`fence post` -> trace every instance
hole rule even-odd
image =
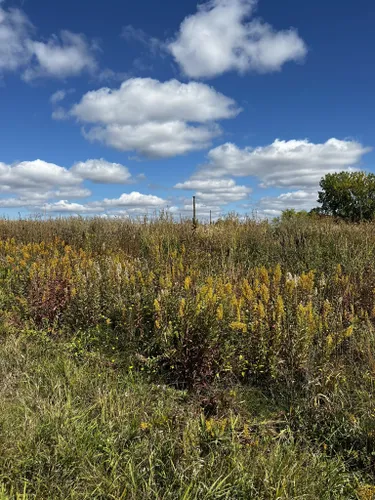
[[[196,215],[196,198],[197,197],[193,196],[193,229],[195,229],[197,224]]]

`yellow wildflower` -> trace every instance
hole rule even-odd
[[[233,330],[240,330],[244,333],[248,332],[247,331],[247,325],[244,323],[237,321],[233,321],[235,322],[230,323],[230,328]]]
[[[345,330],[344,334],[344,338],[348,338],[352,336],[353,332],[353,325],[351,325]]]
[[[182,318],[184,317],[185,313],[186,300],[187,299],[183,298],[180,300],[179,313],[179,317]]]
[[[185,290],[189,290],[189,289],[191,285],[191,277],[189,276],[188,275],[185,279],[184,284]]]
[[[161,310],[160,304],[158,300],[156,298],[154,301],[154,308],[155,312],[160,312]]]
[[[262,302],[260,300],[258,303],[258,315],[261,320],[265,318],[266,317],[266,313],[265,308]]]
[[[270,292],[266,284],[262,283],[260,290],[260,292],[261,300],[266,304],[268,304],[270,299]]]
[[[217,319],[220,321],[224,320],[223,319],[224,310],[223,309],[223,305],[221,304],[220,303],[217,309]]]

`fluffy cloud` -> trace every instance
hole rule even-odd
[[[105,207],[116,207],[139,208],[160,208],[167,205],[166,200],[160,198],[154,195],[148,195],[142,194],[138,192],[132,192],[128,194],[124,192],[119,198],[113,199],[105,199],[101,202],[97,202],[93,205]]]
[[[169,205],[166,200],[153,195],[136,192],[124,193],[117,198],[79,203],[72,201],[81,198],[88,198],[92,192],[83,185],[84,181],[88,180],[97,184],[126,184],[133,181],[131,174],[126,167],[118,163],[112,163],[102,159],[90,159],[84,162],[77,162],[70,169],[40,160],[18,162],[11,165],[0,163],[0,191],[5,197],[0,197],[0,208],[25,208],[35,211],[54,213],[81,214],[113,214],[124,208],[129,215],[141,214],[150,209],[156,210],[165,208]]]
[[[135,150],[140,153],[151,158],[165,158],[184,154],[209,147],[213,138],[221,133],[219,127],[198,127],[190,126],[183,122],[156,123],[150,122],[142,125],[134,126],[130,126],[112,125],[104,127],[95,127],[86,132],[84,130],[84,135],[88,140],[102,142],[117,149],[124,151]]]
[[[44,205],[40,209],[47,212],[66,213],[77,213],[75,214],[84,213],[95,213],[100,212],[103,210],[101,207],[97,207],[93,208],[88,205],[83,205],[81,204],[68,202],[67,200],[61,200],[54,203],[48,203]]]
[[[24,75],[26,81],[41,77],[65,78],[71,76],[76,76],[85,71],[90,72],[95,71],[97,64],[92,49],[84,36],[79,34],[72,33],[66,30],[61,32],[60,39],[54,35],[48,42],[32,41],[28,41],[27,46],[36,63],[25,70]]]
[[[53,203],[47,203],[43,205],[35,203],[33,205],[42,211],[59,213],[82,214],[96,213],[101,214],[105,213],[110,216],[138,215],[143,214],[149,209],[159,210],[167,207],[167,201],[156,196],[143,194],[138,192],[132,192],[130,193],[124,193],[118,198],[101,200],[84,204],[72,203],[67,200],[63,200]],[[1,199],[0,204],[1,207]]]
[[[50,202],[42,196],[28,198],[24,197],[16,198],[0,198],[0,207],[7,208],[19,208],[24,207],[35,211],[57,213],[80,214],[106,214],[110,216],[138,215],[143,214],[150,209],[157,210],[167,208],[167,201],[156,196],[143,194],[138,192],[133,192],[129,193],[123,193],[119,198],[96,201],[83,204],[69,201],[65,198],[55,202]]]
[[[365,147],[358,142],[351,140],[340,140],[333,138],[322,144],[311,143],[307,140],[294,140],[286,141],[276,140],[270,145],[262,147],[240,149],[234,144],[228,143],[213,149],[208,153],[209,163],[201,168],[197,176],[215,178],[229,175],[242,177],[254,176],[261,180],[263,187],[306,187],[317,186],[323,175],[352,168],[359,164],[364,154],[368,153],[372,149]]]
[[[8,71],[23,70],[23,78],[27,81],[40,77],[64,78],[80,74],[85,71],[92,72],[96,69],[97,65],[93,47],[86,39],[84,35],[78,34],[65,30],[60,32],[60,37],[54,35],[47,41],[36,40],[34,36],[35,31],[30,21],[22,10],[13,8],[5,9],[0,3],[0,75]]]
[[[150,78],[134,78],[124,82],[119,89],[104,88],[85,94],[79,103],[71,109],[70,114],[82,122],[96,125],[84,133],[89,140],[97,140],[121,150],[135,150],[147,156],[156,157],[168,157],[207,147],[213,137],[219,134],[220,130],[215,121],[235,117],[240,111],[234,101],[204,84],[195,82],[183,83],[176,80],[171,80],[163,83]]]
[[[298,190],[298,191],[283,193],[278,196],[270,196],[262,198],[259,203],[260,211],[266,216],[275,217],[280,215],[282,211],[289,208],[293,208],[297,210],[310,210],[317,205],[317,190],[312,190],[308,191],[302,190]]]
[[[40,199],[36,199],[30,198],[32,199],[24,198],[0,198],[0,207],[3,208],[15,208],[30,207],[30,208],[34,207],[39,206],[41,200]]]
[[[52,193],[47,193],[47,198],[60,198],[64,199],[66,198],[71,199],[84,198],[88,198],[92,194],[90,190],[86,188],[77,187],[73,187],[65,188],[64,187],[57,190]]]
[[[187,181],[175,185],[175,189],[194,190],[198,200],[202,202],[222,206],[228,203],[245,201],[248,197],[251,190],[248,186],[237,185],[233,177],[254,177],[258,179],[262,188],[273,188],[271,194],[260,199],[257,206],[263,216],[278,216],[285,208],[294,208],[300,210],[309,210],[316,206],[319,181],[324,175],[344,170],[349,170],[358,168],[363,156],[371,150],[358,142],[351,140],[340,140],[332,138],[321,144],[316,144],[306,140],[293,140],[287,141],[275,140],[272,144],[263,147],[239,149],[235,144],[227,143],[211,150],[208,154],[209,161],[198,169],[196,173]],[[274,188],[291,188],[291,192],[274,195]],[[250,208],[245,204],[242,208]]]
[[[69,170],[55,164],[46,162],[38,159],[33,161],[25,161],[11,165],[0,163],[0,190],[5,191],[10,190],[27,189],[38,192],[57,186],[76,186],[82,179],[78,180],[76,176]]]
[[[102,88],[98,90],[89,92],[83,96],[81,102],[75,105],[72,110],[72,115],[77,117],[81,121],[90,123],[99,122],[108,125],[115,123],[119,125],[139,125],[148,122],[164,123],[172,121],[198,122],[204,123],[236,116],[240,112],[234,100],[216,91],[213,87],[197,82],[182,83],[174,79],[164,82],[149,78],[132,78],[122,83],[119,89]]]
[[[0,200],[4,204],[9,203],[13,206],[33,206],[45,201],[58,198],[69,199],[86,198],[91,195],[91,191],[83,186],[84,180],[91,180],[92,182],[106,184],[110,183],[119,184],[124,184],[131,181],[131,175],[127,168],[121,164],[108,162],[103,159],[92,159],[85,162],[78,162],[70,169],[40,160],[18,162],[12,165],[0,163],[0,193],[16,195],[19,197]]]
[[[95,183],[112,184],[123,184],[129,182],[131,178],[131,175],[127,167],[117,163],[111,163],[102,159],[90,159],[84,162],[79,162],[74,165],[71,170],[73,173],[83,179],[90,180]]]
[[[246,186],[238,185],[236,183],[233,179],[205,179],[193,178],[189,180],[175,185],[176,189],[192,190],[196,191],[197,201],[205,203],[211,203],[215,205],[222,205],[247,199],[252,189]]]
[[[13,8],[6,10],[2,7],[0,1],[0,77],[3,72],[16,70],[29,62],[30,58],[30,54],[26,48],[26,43],[33,31],[33,27],[23,12],[19,9]]]
[[[307,52],[306,45],[294,28],[277,32],[268,24],[264,23],[258,19],[249,20],[253,16],[258,0],[211,0],[199,6],[195,14],[185,18],[175,39],[168,44],[169,50],[186,75],[193,78],[205,78],[214,77],[228,71],[234,70],[242,73],[251,70],[261,72],[279,71],[285,62],[303,60]]]

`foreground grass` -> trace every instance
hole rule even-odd
[[[136,221],[89,219],[0,221],[0,499],[240,499],[347,499],[372,500],[375,496],[375,224],[346,225],[330,220],[292,217],[272,224],[231,218],[212,226],[198,226],[194,232],[188,222],[175,223],[163,214],[157,221]]]
[[[289,426],[283,410],[255,389],[231,389],[232,402],[213,416],[205,417],[197,398],[184,392],[146,381],[133,373],[123,374],[113,368],[107,357],[92,355],[78,361],[66,346],[39,335],[20,335],[2,336],[0,347],[0,498],[49,499],[87,498],[172,499],[217,499],[335,499],[356,498],[357,476],[347,473],[341,459],[326,456],[323,449],[298,439]]]

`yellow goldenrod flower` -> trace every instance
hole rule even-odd
[[[245,279],[243,282],[242,287],[242,291],[243,295],[247,301],[251,302],[253,299],[253,292],[248,281],[248,280]]]
[[[266,304],[268,304],[270,299],[270,293],[269,289],[265,283],[264,282],[261,286],[260,291],[260,296],[262,301]]]
[[[266,316],[266,313],[265,308],[262,302],[260,300],[258,303],[258,313],[259,319],[263,320]]]
[[[224,320],[223,319],[224,310],[223,308],[223,304],[219,304],[218,308],[217,309],[217,319],[220,321]]]
[[[154,308],[155,312],[160,312],[161,310],[160,304],[158,300],[156,298],[154,301]]]
[[[189,276],[187,276],[184,281],[184,286],[185,290],[189,290],[191,285],[191,277]]]
[[[345,330],[344,334],[344,338],[348,338],[352,336],[353,332],[353,325],[351,325]]]
[[[266,267],[262,266],[259,270],[259,276],[262,283],[267,285],[267,287],[269,286],[270,282],[268,270],[267,271]]]
[[[182,318],[184,317],[185,313],[186,300],[187,299],[183,298],[180,300],[179,313],[179,317]]]
[[[281,267],[278,263],[274,271],[273,279],[273,283],[275,287],[279,287],[278,286],[280,283],[282,275]]]
[[[230,323],[230,328],[235,331],[235,330],[239,330],[246,334],[247,330],[247,325],[244,323],[237,321]]]

